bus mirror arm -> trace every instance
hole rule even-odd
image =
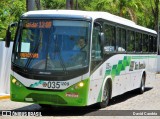
[[[8,47],[6,48],[10,47],[11,36],[11,32],[10,28],[15,27],[17,26],[17,22],[13,23],[11,23],[8,27],[7,31],[6,32],[5,43],[5,47]]]
[[[100,38],[101,46],[105,45],[104,44],[104,40],[105,38],[104,37],[104,33],[102,32],[100,32]]]

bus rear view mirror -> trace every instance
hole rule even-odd
[[[100,42],[102,47],[104,43],[104,41],[105,37],[104,39],[104,33],[102,32],[98,35],[100,35]]]
[[[10,47],[11,34],[11,31],[8,29],[6,33],[5,42],[5,47],[8,47],[6,48]]]
[[[8,26],[8,28],[6,32],[5,43],[5,47],[10,47],[11,36],[12,34],[11,35],[11,30],[10,30],[12,27],[16,27],[17,26],[17,22],[13,23]]]

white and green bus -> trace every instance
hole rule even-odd
[[[140,26],[129,20],[104,12],[77,11],[71,10],[42,10],[38,11],[31,11],[23,14],[19,20],[18,24],[14,23],[8,27],[6,39],[6,45],[8,48],[11,37],[10,27],[17,26],[17,31],[15,36],[11,62],[11,67],[12,69],[10,77],[10,95],[12,101],[36,103],[41,105],[70,106],[85,106],[94,104],[98,104],[102,108],[107,106],[110,99],[116,96],[135,89],[138,89],[140,93],[144,93],[146,79],[148,72],[152,72],[156,71],[157,57],[157,35],[156,31]],[[85,44],[82,48],[74,49],[75,46],[80,38],[84,39]]]

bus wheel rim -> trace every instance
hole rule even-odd
[[[106,101],[108,98],[108,91],[106,85],[103,92],[103,101]]]
[[[144,82],[144,78],[142,76],[142,81],[141,84],[142,82],[141,86],[142,84],[141,89],[143,92],[145,87]]]

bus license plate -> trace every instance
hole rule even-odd
[[[47,82],[43,82],[42,86],[49,89],[63,89],[64,87],[68,87],[69,86],[69,82],[63,82],[53,81],[49,81]]]

